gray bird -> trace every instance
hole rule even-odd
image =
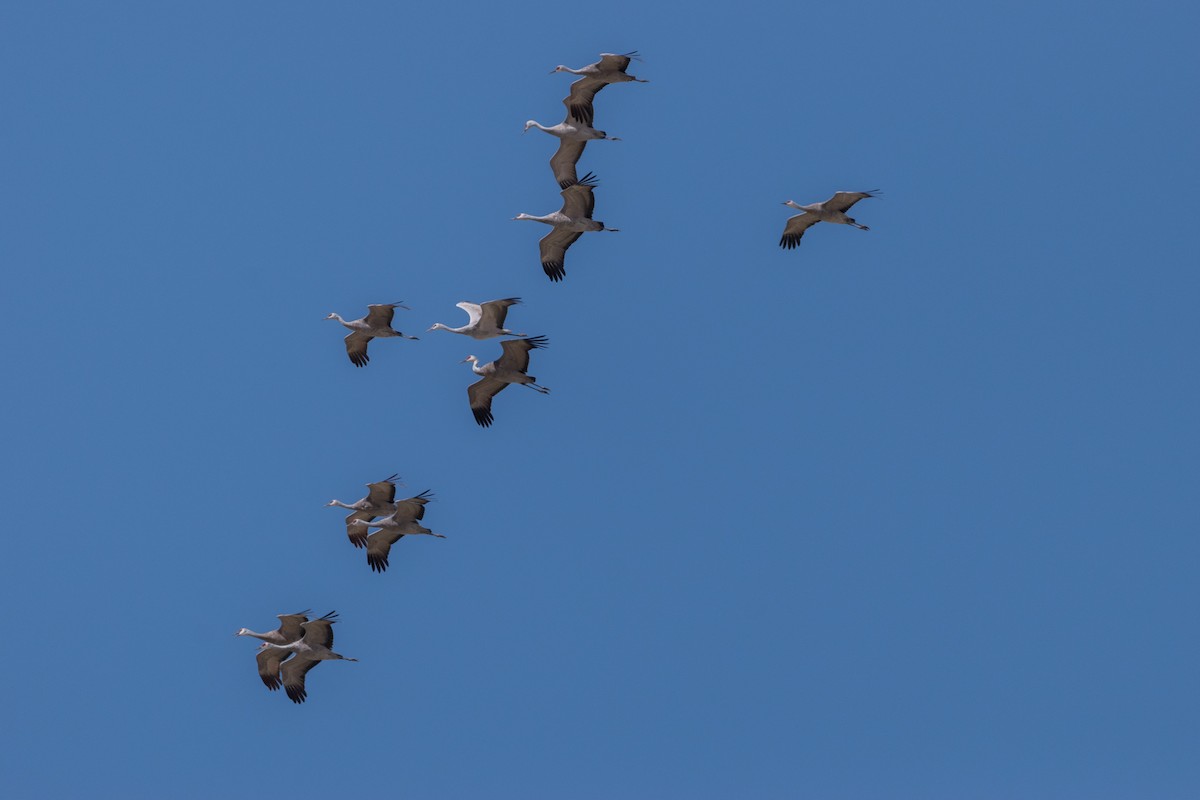
[[[368,306],[369,311],[366,317],[350,321],[345,320],[337,313],[330,313],[325,319],[335,319],[352,332],[345,337],[345,343],[349,359],[355,366],[362,367],[368,362],[367,345],[372,338],[398,337],[415,340],[419,337],[407,335],[395,330],[391,326],[395,308],[410,309],[399,303],[373,304]]]
[[[799,245],[802,236],[807,229],[818,222],[828,222],[838,224],[847,224],[863,230],[870,230],[867,226],[860,224],[844,213],[860,200],[878,196],[878,190],[863,192],[838,191],[826,202],[801,205],[792,200],[784,201],[784,205],[800,210],[801,214],[790,217],[787,222],[779,245],[785,249],[793,249]]]

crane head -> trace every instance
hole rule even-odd
[[[234,635],[239,636],[247,635],[251,632],[249,630],[243,627],[238,630]]]
[[[530,128],[534,127],[537,123],[535,120],[528,120],[525,124],[523,132],[527,132]]]
[[[463,363],[472,362],[477,363],[477,359],[475,355],[469,355],[458,363]]]
[[[568,68],[564,65],[557,65],[555,69],[551,71],[550,75],[560,72],[565,72]]]

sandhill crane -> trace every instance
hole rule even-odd
[[[471,409],[478,424],[483,427],[489,427],[494,420],[491,410],[492,398],[510,384],[519,384],[527,386],[543,394],[549,393],[549,389],[537,384],[534,376],[526,374],[529,363],[529,350],[548,347],[548,340],[543,336],[502,341],[503,354],[499,359],[481,366],[476,356],[470,355],[459,363],[472,362],[472,371],[483,378],[468,387],[468,395]]]
[[[826,222],[851,225],[862,230],[870,230],[867,226],[857,223],[854,219],[847,216],[845,212],[860,200],[877,196],[878,190],[863,192],[838,191],[826,202],[802,205],[790,200],[782,204],[800,210],[801,214],[793,216],[788,219],[779,245],[785,249],[792,249],[798,246],[806,229],[819,222]]]
[[[610,137],[603,131],[597,130],[568,114],[565,120],[560,124],[548,127],[542,125],[534,119],[526,122],[524,132],[534,127],[561,139],[558,149],[549,161],[552,171],[561,188],[565,188],[577,182],[576,165],[588,141],[601,139],[613,141],[620,141],[619,137]]]
[[[337,621],[337,612],[331,612],[315,620],[303,624],[303,637],[289,644],[274,644],[266,641],[259,649],[263,651],[276,650],[281,652],[294,654],[293,658],[283,661],[281,669],[282,684],[289,698],[295,703],[303,703],[307,695],[305,687],[305,675],[322,660],[338,660],[357,661],[357,659],[346,657],[332,651],[333,637],[332,625]]]
[[[352,523],[356,520],[367,521],[393,513],[397,509],[394,501],[398,475],[394,474],[382,481],[366,484],[369,490],[368,495],[352,504],[347,504],[335,499],[326,504],[326,507],[340,506],[353,512],[345,518],[349,540],[357,548],[365,547],[365,535],[360,535],[358,530]]]
[[[594,125],[593,97],[608,84],[633,81],[644,82],[649,81],[625,73],[632,59],[641,60],[636,51],[624,54],[615,54],[603,53],[599,61],[576,70],[562,65],[557,66],[551,73],[564,72],[584,76],[571,84],[569,96],[563,101],[572,115],[577,119],[589,125]]]
[[[463,309],[470,317],[467,325],[455,328],[439,323],[434,323],[427,331],[443,330],[468,336],[480,340],[498,337],[503,335],[524,336],[525,334],[513,332],[503,327],[509,307],[521,303],[520,298],[513,297],[489,301],[479,304],[464,302],[457,303],[456,307]]]
[[[367,345],[372,338],[397,337],[414,340],[419,338],[407,335],[393,329],[391,325],[395,308],[410,309],[400,303],[368,305],[369,312],[366,317],[348,322],[336,313],[330,313],[325,319],[335,319],[352,332],[345,337],[345,343],[349,359],[356,367],[363,367],[369,360],[367,353]]]
[[[427,490],[414,497],[396,503],[396,511],[390,516],[371,522],[358,520],[354,524],[356,535],[362,536],[366,543],[368,564],[372,571],[381,572],[385,571],[389,565],[388,556],[392,545],[405,535],[428,535],[445,539],[444,535],[435,533],[419,524],[417,520],[424,519],[425,505],[433,499],[432,493]],[[381,529],[367,538],[371,527],[377,527]]]
[[[544,270],[552,282],[561,281],[565,276],[565,251],[586,231],[616,231],[620,229],[606,227],[603,222],[592,219],[595,204],[593,190],[597,184],[596,178],[591,172],[576,183],[567,187],[560,193],[564,199],[562,210],[543,216],[536,216],[523,213],[517,215],[513,220],[533,220],[553,226],[553,230],[539,241],[541,262]]]
[[[303,624],[308,621],[309,609],[295,614],[281,614],[276,617],[281,620],[281,625],[277,630],[259,634],[246,628],[240,628],[234,636],[251,636],[275,644],[288,644],[301,638],[303,634]],[[277,690],[280,686],[280,662],[291,656],[288,652],[272,648],[260,649],[256,659],[260,677],[269,690]]]

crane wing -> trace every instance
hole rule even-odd
[[[395,304],[373,304],[368,306],[369,312],[365,320],[373,328],[383,328],[390,327],[395,313]]]
[[[875,196],[875,192],[854,192],[838,191],[832,197],[821,205],[825,211],[836,212],[844,212],[850,208],[860,200],[870,198]]]
[[[337,620],[337,612],[331,612],[304,625],[304,634],[303,641],[310,646],[332,649],[334,638],[332,626]]]
[[[558,149],[549,162],[555,178],[562,189],[575,184],[578,180],[576,170],[576,165],[586,145],[586,141],[562,138]]]
[[[631,51],[630,53],[624,54],[618,54],[602,53],[600,61],[595,65],[602,71],[610,71],[625,72],[629,65],[633,57],[637,57],[637,51]]]
[[[388,568],[389,564],[388,556],[392,545],[404,535],[394,530],[381,530],[370,536],[367,545],[367,562],[372,571],[382,573]]]
[[[280,665],[294,654],[290,651],[271,647],[266,647],[259,652],[256,657],[258,668],[258,673],[263,683],[269,690],[274,691],[281,687],[280,672]]]
[[[805,212],[801,214],[790,217],[787,222],[779,245],[785,249],[793,249],[798,246],[805,231],[810,227],[820,221],[816,215]]]
[[[364,367],[369,360],[367,353],[367,345],[374,337],[360,331],[353,331],[345,337],[345,343],[348,356],[352,363],[358,367]]]
[[[590,127],[594,127],[594,114],[593,101],[595,94],[602,90],[607,83],[602,79],[590,76],[586,76],[570,84],[570,94],[562,100],[568,111],[569,115],[577,121],[584,123]]]
[[[560,281],[565,277],[565,252],[583,233],[556,228],[539,241],[541,263],[544,271],[553,283]]]
[[[388,504],[394,501],[396,485],[394,481],[399,475],[394,475],[389,478],[382,481],[367,484],[369,491],[367,499],[372,505],[377,506]]]
[[[306,700],[305,676],[313,668],[321,662],[298,656],[283,665],[281,672],[283,685],[288,697],[295,703],[302,703]]]
[[[508,384],[495,378],[485,377],[468,387],[468,394],[470,407],[478,424],[483,427],[489,427],[494,420],[491,410],[492,398],[505,388]]]
[[[483,312],[480,305],[468,302],[460,302],[455,305],[469,314],[469,319],[468,326],[475,326],[481,318]]]
[[[398,522],[413,521],[422,519],[425,512],[425,504],[431,501],[433,496],[431,491],[427,490],[418,495],[396,503],[396,510],[390,517]]]
[[[505,322],[508,308],[521,302],[520,298],[513,297],[489,301],[482,305],[482,316],[487,327],[494,329],[498,329],[502,328]]]
[[[356,511],[346,517],[347,535],[352,545],[357,548],[363,548],[370,531],[369,527],[355,522],[368,523],[375,519],[378,515],[371,511]]]
[[[295,614],[277,615],[281,622],[278,632],[282,638],[285,644],[298,640],[303,634],[302,626],[308,619],[307,615],[310,611],[306,610]]]
[[[525,373],[529,365],[529,351],[533,349],[545,349],[548,345],[548,340],[544,335],[524,338],[507,340],[501,343],[503,350],[503,354],[496,362],[498,366],[506,370],[513,370]]]
[[[590,172],[576,182],[563,188],[560,193],[564,200],[561,212],[572,219],[591,218],[594,208],[594,197],[593,190],[598,184],[595,174]]]

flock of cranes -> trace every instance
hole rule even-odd
[[[481,303],[461,302],[456,305],[470,315],[468,324],[459,328],[452,328],[442,323],[434,323],[428,330],[444,330],[482,340],[504,336],[522,337],[503,342],[501,358],[483,365],[475,355],[469,355],[459,363],[472,362],[472,370],[483,379],[467,387],[470,407],[478,424],[486,428],[492,424],[491,399],[508,384],[515,383],[529,386],[544,394],[549,389],[537,385],[534,378],[525,374],[529,364],[528,351],[548,347],[547,337],[514,333],[503,326],[510,306],[520,303],[520,298],[512,297]],[[348,322],[334,312],[325,319],[335,319],[352,331],[344,339],[349,360],[358,368],[368,364],[367,344],[374,338],[397,337],[414,340],[418,339],[391,328],[395,308],[409,309],[400,303],[368,305],[368,316]]]
[[[551,74],[565,72],[579,76],[562,102],[568,111],[563,122],[549,127],[529,119],[524,131],[535,127],[561,140],[549,163],[563,199],[561,210],[542,216],[521,213],[512,219],[542,222],[553,228],[539,243],[542,269],[552,282],[564,280],[566,250],[586,232],[617,231],[594,219],[596,177],[590,172],[579,178],[575,170],[588,140],[619,140],[594,127],[594,97],[610,83],[648,82],[625,72],[638,53],[602,54],[599,61],[576,70],[560,65]],[[467,387],[469,406],[477,424],[485,429],[493,424],[492,403],[497,394],[514,383],[546,395],[550,390],[528,373],[531,351],[548,347],[547,337],[517,333],[505,327],[508,310],[522,301],[516,296],[479,303],[461,302],[456,305],[468,314],[468,323],[458,328],[435,322],[426,331],[444,330],[480,341],[505,336],[500,357],[485,364],[473,354],[463,359],[480,379]],[[333,624],[337,622],[336,611],[310,620],[307,611],[278,615],[279,628],[262,634],[242,627],[235,635],[261,639],[256,658],[259,677],[271,692],[282,687],[294,704],[306,701],[305,675],[323,660],[357,661],[333,652]],[[388,570],[391,548],[404,536],[446,537],[421,524],[433,495],[427,490],[406,499],[395,499],[399,476],[395,474],[367,485],[367,495],[351,504],[334,499],[325,506],[346,508],[345,531],[352,547],[365,550],[369,569],[377,574]],[[392,327],[396,309],[411,310],[400,302],[371,304],[365,317],[349,321],[334,312],[327,316],[351,331],[345,338],[346,355],[355,367],[367,366],[369,341],[376,338],[418,339]],[[802,205],[790,200],[783,203],[802,212],[788,219],[779,245],[786,250],[797,247],[806,229],[821,221],[869,229],[845,214],[858,201],[876,196],[878,192],[839,192],[825,202]]]
[[[332,626],[337,620],[337,612],[331,612],[314,620],[308,620],[307,610],[293,614],[277,615],[281,622],[279,629],[265,633],[258,633],[242,627],[235,636],[249,636],[263,640],[256,655],[259,676],[269,690],[274,691],[282,687],[289,698],[296,703],[302,703],[306,700],[305,676],[322,660],[358,661],[332,651],[334,638]]]
[[[562,100],[567,112],[563,122],[547,128],[534,120],[526,121],[525,132],[534,127],[559,138],[561,143],[550,161],[551,170],[560,187],[563,204],[559,211],[540,216],[521,213],[512,219],[540,222],[551,226],[552,230],[539,241],[540,259],[544,271],[552,282],[560,282],[565,276],[565,253],[585,232],[618,231],[593,218],[597,180],[590,171],[582,178],[577,177],[576,167],[588,140],[620,140],[594,128],[594,96],[608,84],[635,81],[649,82],[626,73],[632,60],[639,58],[636,51],[625,54],[601,54],[601,60],[577,70],[559,64],[551,74],[562,72],[583,76],[571,84],[569,95]]]

